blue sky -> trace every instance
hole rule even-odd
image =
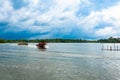
[[[115,37],[119,37],[120,35],[120,0],[0,0],[0,38],[9,39],[32,39],[61,38],[80,39],[94,39],[107,38],[111,36]]]

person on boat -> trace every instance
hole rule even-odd
[[[46,49],[46,47],[45,47],[47,44],[47,42],[41,42],[36,45],[36,46],[41,49]]]

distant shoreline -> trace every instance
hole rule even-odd
[[[43,42],[44,41],[50,43],[120,43],[120,38],[115,38],[111,37],[107,39],[104,39],[94,40],[80,39],[36,39],[30,40],[24,39],[16,40],[12,40],[0,39],[0,43],[14,43],[23,42],[34,43]]]

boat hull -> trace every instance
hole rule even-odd
[[[40,42],[42,43],[38,43],[37,46],[36,44],[37,48],[42,49],[47,49],[47,43],[45,42]]]

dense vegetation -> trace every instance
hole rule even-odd
[[[0,43],[5,43],[6,41],[7,40],[1,39],[0,38]]]
[[[43,42],[43,41],[51,43],[60,43],[58,42],[65,43],[72,43],[70,42],[75,43],[79,43],[92,42],[96,42],[94,41],[87,40],[77,39],[42,39],[28,40],[23,40],[25,39],[19,40],[6,40],[0,39],[0,43],[6,42],[7,43],[11,43],[24,42],[29,42],[34,43],[39,42]]]
[[[106,43],[120,43],[120,38],[115,38],[111,37],[107,39],[103,39],[97,40],[97,42]]]
[[[107,39],[91,40],[77,39],[42,39],[28,40],[23,39],[21,40],[8,40],[0,39],[0,43],[11,43],[24,42],[29,42],[33,43],[47,41],[45,42],[54,43],[60,43],[58,42],[67,43],[88,43],[86,42],[93,43],[120,43],[120,38],[115,38],[111,37]]]

